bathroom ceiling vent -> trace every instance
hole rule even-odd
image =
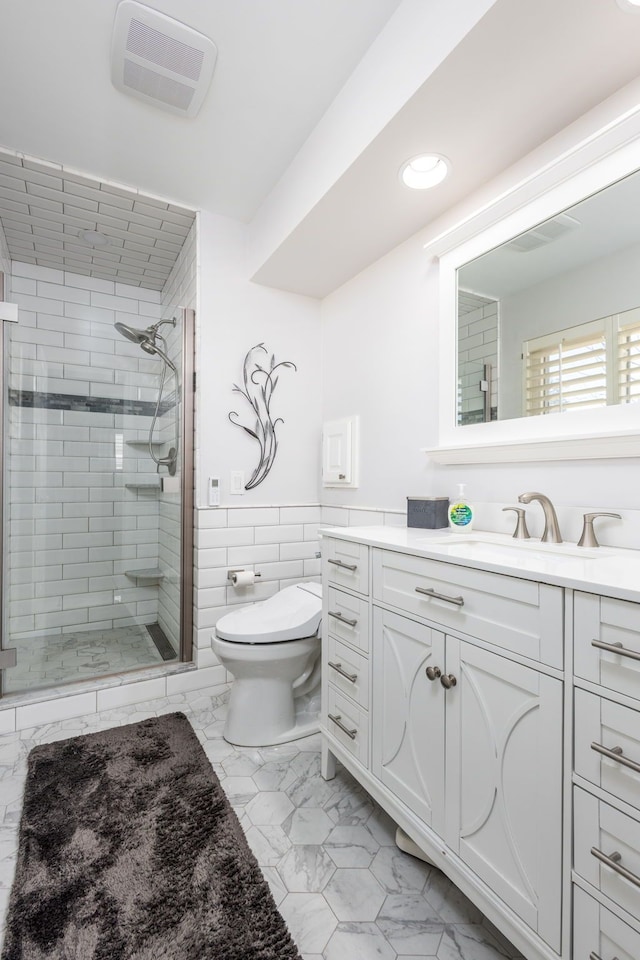
[[[567,232],[580,226],[580,221],[566,214],[560,214],[555,217],[520,235],[505,245],[509,249],[522,253],[531,251],[554,241]]]
[[[216,46],[209,38],[176,20],[133,0],[123,0],[117,8],[112,41],[112,81],[117,90],[160,108],[182,116],[193,117],[198,113],[211,82],[217,55]]]

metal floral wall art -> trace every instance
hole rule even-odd
[[[265,360],[270,355],[263,343],[259,343],[251,348],[245,356],[243,367],[243,387],[233,384],[233,391],[242,395],[250,405],[255,421],[252,427],[237,421],[240,415],[235,411],[231,411],[228,415],[230,422],[240,427],[258,443],[260,452],[258,464],[245,486],[246,491],[254,488],[264,480],[273,466],[278,447],[276,429],[279,424],[284,422],[282,418],[273,419],[271,409],[273,396],[279,377],[278,371],[283,368],[291,368],[297,372],[297,367],[293,362],[287,361],[276,362],[274,353],[266,364]]]

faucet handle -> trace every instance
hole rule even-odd
[[[516,526],[512,537],[518,539],[530,539],[530,534],[527,527],[525,515],[526,512],[524,508],[514,507],[504,507],[502,512],[509,511],[514,511],[517,515]]]
[[[593,527],[593,523],[594,519],[601,516],[622,519],[621,514],[606,512],[584,513],[584,521],[582,533],[577,545],[581,547],[599,547],[600,545],[595,534]]]

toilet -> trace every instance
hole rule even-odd
[[[234,676],[223,736],[229,743],[242,746],[263,746],[283,743],[311,735],[319,729],[321,641],[320,632],[322,601],[321,585],[314,583],[300,583],[283,589],[269,599],[226,614],[218,621],[212,641],[212,647],[220,662]]]

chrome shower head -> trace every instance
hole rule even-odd
[[[139,345],[143,345],[153,339],[156,330],[152,327],[142,330],[130,326],[121,322],[117,322],[114,327],[123,337]]]
[[[162,340],[157,329],[165,324],[169,324],[174,327],[176,326],[176,318],[174,318],[159,321],[143,330],[133,327],[121,322],[116,322],[114,326],[117,331],[125,338],[141,346],[150,353],[156,352],[151,348],[155,346],[157,337]]]

